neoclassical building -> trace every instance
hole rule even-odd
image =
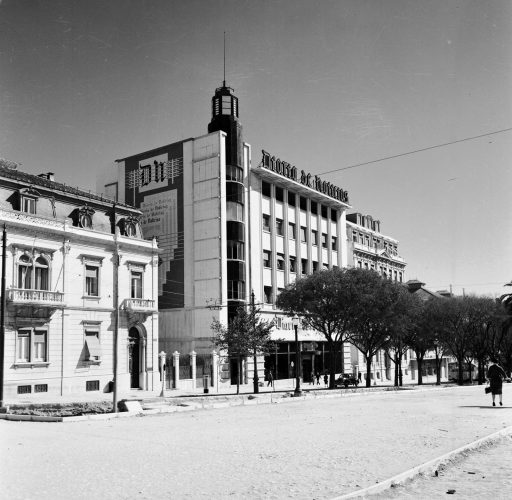
[[[29,398],[36,401],[38,396],[79,396],[86,393],[112,391],[115,365],[118,391],[157,389],[159,376],[158,367],[158,312],[157,308],[158,252],[156,241],[143,240],[140,223],[141,212],[126,205],[55,182],[51,172],[37,176],[20,171],[14,163],[0,161],[0,229],[5,250],[2,269],[5,288],[2,316],[5,333],[3,367],[4,400],[14,402]]]

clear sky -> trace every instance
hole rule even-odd
[[[500,295],[512,289],[502,285],[512,280],[512,130],[468,140],[464,139],[512,128],[512,2],[508,0],[150,0],[0,0],[0,156],[22,164],[20,170],[35,173],[54,171],[58,181],[94,191],[96,173],[110,166],[113,160],[207,132],[213,92],[223,81],[223,31],[227,32],[226,80],[239,98],[244,138],[253,147],[253,162],[259,163],[261,148],[311,173],[332,172],[321,176],[348,191],[353,209],[380,219],[382,232],[399,240],[399,250],[408,263],[406,278],[419,278],[432,290],[452,288],[455,293]],[[455,141],[461,142],[408,155],[398,155]]]

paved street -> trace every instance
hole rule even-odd
[[[288,402],[102,421],[87,421],[71,423],[40,423],[0,421],[1,453],[5,459],[0,474],[3,495],[10,499],[127,498],[271,498],[328,499],[372,485],[506,427],[512,425],[512,405],[493,409],[482,387],[474,386],[354,395],[337,392],[335,398],[294,400]],[[506,404],[512,397],[512,387],[505,385],[504,400]],[[501,484],[502,494],[512,496],[510,483]]]

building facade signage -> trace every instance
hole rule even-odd
[[[303,185],[314,189],[321,193],[339,201],[346,203],[349,201],[348,192],[326,181],[322,181],[319,176],[301,170],[299,176],[297,168],[284,161],[271,155],[262,149],[262,166],[265,168]]]

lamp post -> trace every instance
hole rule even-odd
[[[294,328],[295,334],[295,370],[296,386],[294,392],[294,396],[302,396],[302,391],[300,385],[300,379],[301,357],[299,349],[298,335],[299,317],[295,314],[292,319],[292,323]]]

